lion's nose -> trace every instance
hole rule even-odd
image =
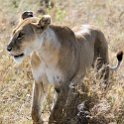
[[[7,47],[7,51],[9,51],[9,53],[12,49],[12,48],[9,44]]]

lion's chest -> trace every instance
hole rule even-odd
[[[61,71],[57,68],[54,66],[50,66],[48,67],[44,64],[40,65],[37,69],[32,69],[34,79],[37,81],[41,81],[44,75],[45,76],[46,76],[49,83],[51,83],[55,84],[59,83],[63,81],[63,75]]]

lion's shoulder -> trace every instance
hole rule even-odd
[[[76,39],[75,33],[68,27],[66,26],[62,26],[50,25],[50,27],[55,33],[58,39],[61,43],[73,41],[77,40]]]

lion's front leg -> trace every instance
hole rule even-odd
[[[64,113],[63,112],[63,108],[65,104],[68,92],[68,87],[66,84],[65,86],[61,86],[61,88],[57,89],[59,88],[56,89],[55,87],[57,94],[57,99],[54,106],[53,111],[52,109],[51,114],[49,120],[49,124],[62,124],[61,121]]]
[[[43,83],[41,82],[36,82],[34,83],[33,92],[33,98],[32,105],[32,109],[31,113],[33,121],[33,124],[43,124],[43,120],[41,118],[40,105],[45,96],[44,92]]]

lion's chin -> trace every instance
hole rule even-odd
[[[17,56],[19,57],[15,56],[13,57],[15,62],[18,64],[21,64],[23,61],[25,57],[24,55],[22,56]]]

